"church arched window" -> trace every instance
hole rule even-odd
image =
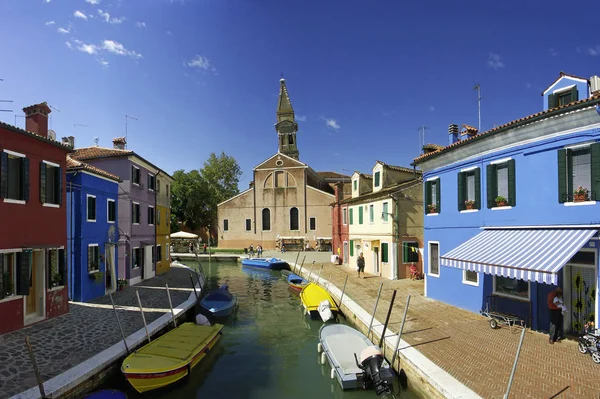
[[[295,231],[295,230],[299,230],[299,215],[298,208],[294,207],[290,209],[290,230]]]
[[[262,211],[262,229],[263,231],[267,231],[271,230],[270,227],[270,209],[266,208],[265,207]]]

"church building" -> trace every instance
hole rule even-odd
[[[313,249],[330,250],[332,230],[331,204],[335,202],[334,186],[339,183],[349,183],[351,177],[333,172],[315,172],[310,166],[300,161],[297,138],[298,125],[284,79],[280,81],[276,128],[279,151],[253,168],[253,180],[250,184],[250,188],[218,205],[219,248],[248,248],[252,243],[255,249],[259,244],[265,249],[272,249],[284,244],[287,250],[305,249],[307,244]]]

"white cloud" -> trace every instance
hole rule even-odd
[[[91,55],[96,54],[98,50],[98,48],[96,45],[84,43],[78,40],[74,40],[78,45],[77,49],[80,51],[84,52]]]
[[[98,61],[101,65],[107,67],[109,64],[109,62],[101,58],[99,58]]]
[[[64,29],[66,28],[59,27],[57,30],[58,32],[62,34],[66,34],[70,33],[70,28]]]
[[[49,3],[52,1],[50,0],[45,0],[45,3]]]
[[[102,48],[107,51],[114,54],[121,55],[130,56],[133,58],[138,59],[142,58],[142,55],[132,50],[126,49],[122,44],[112,40],[104,40],[102,44]]]
[[[435,107],[434,106],[430,106],[429,109],[431,112],[435,111]]]
[[[88,19],[87,15],[82,12],[78,10],[74,12],[73,16],[77,18],[80,18],[86,20]]]
[[[137,59],[142,58],[142,55],[132,50],[126,49],[122,44],[112,40],[105,40],[99,45],[85,43],[77,39],[72,40],[76,44],[76,49],[87,54],[98,56],[97,61],[104,66],[108,66],[109,62],[105,59],[101,57],[102,53],[110,53],[123,56],[128,56]],[[73,44],[68,41],[64,43],[71,49],[75,48]]]
[[[65,42],[65,43],[68,48],[71,49],[72,49],[72,44],[68,41]]]
[[[599,56],[600,54],[600,45],[595,45],[597,46],[588,48],[588,54],[592,56]]]
[[[196,68],[203,71],[209,71],[216,72],[216,68],[211,64],[208,58],[202,56],[197,54],[193,59],[188,62],[184,63],[184,65],[189,67]]]
[[[55,21],[51,20],[53,21],[48,21],[44,24],[47,26],[50,26],[55,24]]]
[[[500,55],[493,53],[489,53],[487,64],[492,68],[496,70],[506,67],[504,63],[501,59]]]
[[[126,18],[124,17],[118,17],[120,18],[115,17],[111,17],[109,13],[99,9],[98,11],[98,15],[106,22],[112,24],[120,24],[126,20]]]
[[[86,2],[90,4],[95,5],[99,4],[101,2],[98,0],[85,0]]]
[[[526,88],[531,88],[532,87],[531,83],[527,82],[526,84]]]
[[[306,116],[297,115],[296,118],[297,121],[304,122],[308,119],[307,118]]]
[[[341,127],[335,119],[331,118],[329,118],[321,117],[322,120],[326,122],[325,123],[326,127],[331,128],[335,130],[339,130]]]
[[[550,48],[549,51],[551,55],[555,57],[556,56],[558,55],[557,49],[556,51],[554,48]]]
[[[173,33],[169,30],[167,30],[166,33],[168,35],[172,35]]]
[[[140,28],[144,28],[146,27],[146,23],[144,22],[136,22],[136,26]]]

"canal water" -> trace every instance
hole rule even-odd
[[[134,391],[121,375],[109,387],[126,391],[128,398],[212,398],[261,399],[266,398],[313,399],[330,398],[359,399],[376,397],[375,391],[342,391],[337,380],[330,379],[330,365],[320,365],[317,352],[318,332],[323,322],[310,320],[303,314],[299,296],[291,290],[279,272],[258,270],[244,267],[234,262],[213,262],[210,266],[203,262],[203,268],[213,289],[228,280],[230,291],[238,297],[239,306],[235,314],[226,321],[221,339],[206,358],[193,369],[191,378],[166,389],[141,395]],[[409,392],[403,391],[396,394],[398,398],[417,398]],[[183,262],[192,267],[197,267],[197,262]]]

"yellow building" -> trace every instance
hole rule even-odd
[[[171,189],[173,178],[160,170],[156,177],[156,220],[155,224],[156,228],[156,276],[166,272],[170,269],[170,209]]]

